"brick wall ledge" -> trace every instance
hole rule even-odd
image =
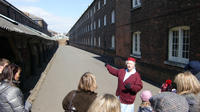
[[[186,64],[176,62],[168,61],[164,61],[164,65],[165,64],[178,67],[184,68],[186,65]]]
[[[130,55],[131,57],[140,58],[141,58],[141,55],[131,54]]]

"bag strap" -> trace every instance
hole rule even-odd
[[[71,108],[72,104],[72,102],[76,94],[76,91],[75,91],[72,96],[71,100],[70,101],[69,110]]]

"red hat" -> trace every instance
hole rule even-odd
[[[171,85],[172,82],[169,78],[168,81],[167,79],[165,83],[169,85]]]
[[[126,60],[129,61],[131,61],[136,62],[135,58],[130,57]]]

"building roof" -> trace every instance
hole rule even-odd
[[[20,14],[22,14],[26,19],[30,20],[36,24],[38,24],[33,21],[33,20],[20,10],[18,9],[7,1],[5,0],[0,0],[0,2],[12,9]]]
[[[43,33],[28,26],[26,26],[9,18],[1,14],[0,15],[0,29],[2,29],[12,32],[22,33],[24,34],[33,35],[47,39],[53,40],[55,39],[53,39],[47,35]]]
[[[34,15],[27,12],[24,12],[24,14],[31,18],[33,20],[40,20],[43,21],[41,20],[45,21],[43,19]]]

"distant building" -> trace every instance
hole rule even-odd
[[[57,33],[56,35],[52,36],[52,38],[57,39],[67,39],[68,40],[70,38],[62,33]]]
[[[25,12],[23,13],[29,17],[34,21],[42,28],[42,32],[49,35],[50,37],[51,35],[50,31],[49,33],[47,26],[48,27],[47,23],[44,21],[45,20],[41,18],[27,12]]]
[[[49,30],[50,34],[51,32],[51,37],[52,37],[58,34],[58,33],[52,30]]]
[[[116,20],[117,16],[116,15],[118,9],[116,7],[116,1],[114,0],[94,0],[92,3],[75,24],[68,33],[68,34],[70,38],[70,45],[71,43],[71,42],[77,45],[82,48],[96,52],[96,53],[105,54],[109,55],[114,57],[116,54],[116,28],[117,23]]]

